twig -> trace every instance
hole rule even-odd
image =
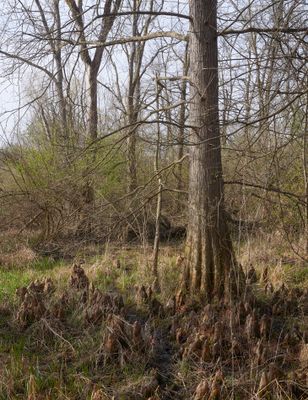
[[[54,330],[49,324],[45,318],[42,318],[42,320],[50,331],[56,336],[69,345],[69,346],[76,355],[76,351],[72,344],[66,339],[61,335]]]

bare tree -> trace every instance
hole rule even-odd
[[[130,132],[127,138],[128,177],[128,192],[131,192],[137,188],[137,162],[136,157],[137,123],[140,112],[141,82],[141,70],[145,47],[145,42],[133,42],[129,44],[131,48],[128,54],[129,74],[127,107],[128,119],[128,124],[135,128]],[[139,18],[138,11],[141,11],[142,1],[133,0],[132,9],[133,13],[132,32],[132,36],[135,37],[147,35],[152,18],[151,16],[146,18],[140,30],[139,23]],[[153,6],[154,2],[150,0],[149,10],[153,12]]]
[[[192,83],[191,94],[191,122],[195,127],[190,134],[192,143],[190,157],[189,210],[187,249],[188,261],[190,266],[192,279],[192,287],[194,291],[204,290],[207,298],[210,302],[215,294],[222,298],[230,287],[230,276],[234,282],[237,265],[228,228],[224,203],[224,193],[222,171],[218,105],[218,65],[217,32],[217,2],[213,0],[190,0],[190,13],[192,21],[190,43],[190,57],[191,69],[190,74]]]
[[[103,15],[100,15],[101,23],[97,39],[97,44],[93,57],[91,55],[90,47],[87,43],[87,38],[86,25],[84,19],[83,1],[79,0],[77,5],[76,0],[65,0],[70,9],[76,26],[75,33],[79,39],[78,41],[80,48],[80,56],[86,68],[88,86],[87,90],[88,94],[88,115],[87,126],[88,136],[90,140],[95,141],[98,134],[97,130],[98,126],[98,76],[104,52],[104,45],[112,28],[116,18],[117,13],[120,7],[122,0],[105,0]]]
[[[63,38],[61,13],[59,4],[59,0],[54,0],[48,4],[43,0],[35,0],[35,4],[30,9],[25,2],[21,1],[14,5],[10,5],[8,11],[8,16],[18,15],[19,23],[23,25],[23,29],[19,26],[15,26],[13,32],[8,28],[7,34],[5,31],[7,25],[10,26],[8,21],[4,28],[4,35],[6,39],[3,42],[0,49],[0,55],[5,59],[11,61],[12,69],[21,68],[24,70],[29,67],[43,76],[42,86],[38,94],[36,95],[38,99],[54,87],[56,96],[55,107],[60,123],[58,126],[58,139],[67,147],[69,143],[69,126],[67,112],[68,106],[67,102],[65,76],[65,59],[69,58],[71,54],[63,54],[62,45]],[[30,98],[29,103],[34,101]]]

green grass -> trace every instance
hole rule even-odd
[[[44,257],[39,260],[35,261],[31,266],[31,270],[35,271],[44,272],[49,272],[54,269],[65,265],[63,261],[55,261],[52,259],[48,257]]]
[[[11,270],[9,271],[0,271],[0,301],[5,300],[9,300],[13,297],[15,292],[18,287],[25,286],[29,284],[33,277],[33,275],[30,270],[25,271],[17,270]]]
[[[293,265],[287,264],[282,267],[286,275],[286,282],[293,286],[298,286],[303,288],[308,287],[308,266]]]
[[[7,300],[12,300],[13,297],[17,288],[28,285],[32,280],[42,277],[49,274],[53,270],[57,267],[64,265],[62,262],[56,262],[48,258],[42,258],[42,259],[35,261],[32,265],[27,268],[13,267],[8,268],[10,269],[1,269],[0,265],[0,301]]]

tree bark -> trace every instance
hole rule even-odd
[[[304,237],[304,255],[308,260],[308,93],[306,97],[305,118],[303,140],[303,172],[304,178],[305,198],[305,214]],[[308,83],[308,78],[307,81]]]
[[[187,85],[187,80],[183,79],[181,86],[181,99],[182,103],[180,107],[179,123],[178,146],[178,158],[179,160],[183,158],[184,154],[185,130],[186,117]],[[183,195],[182,191],[184,190],[183,173],[183,164],[182,161],[179,165],[177,173],[177,178],[178,202],[177,211],[180,212],[183,207]],[[188,54],[189,48],[187,43],[185,51],[185,59],[183,65],[183,77],[187,76],[189,72],[189,59]]]
[[[97,68],[93,68],[93,63],[89,69],[88,82],[88,89],[89,93],[88,97],[89,99],[88,114],[87,127],[88,131],[87,134],[88,138],[92,141],[96,141],[98,134],[97,130],[98,128],[98,85],[97,74],[98,76]]]
[[[160,124],[158,121],[157,126],[157,133],[156,150],[154,162],[154,171],[156,175],[157,173],[158,183],[157,206],[156,212],[155,227],[155,234],[153,250],[153,274],[155,281],[155,290],[158,291],[160,290],[159,276],[158,267],[159,251],[160,241],[160,224],[161,220],[162,200],[162,190],[163,188],[161,175],[159,172],[160,150],[161,138]],[[161,91],[158,85],[158,81],[156,77],[156,97],[157,95],[156,101],[157,109],[158,111],[160,107],[159,96]]]
[[[217,0],[190,0],[190,13],[192,21],[190,43],[191,87],[191,124],[195,127],[191,133],[191,141],[195,144],[191,146],[190,161],[189,208],[189,219],[187,243],[187,255],[191,273],[191,289],[195,292],[204,292],[209,302],[215,296],[222,298],[234,285],[238,268],[226,220],[226,215],[224,205],[224,195],[219,124],[218,97],[218,62],[217,39]]]
[[[131,130],[127,138],[127,150],[128,172],[128,193],[133,192],[137,186],[137,176],[136,143],[136,136],[137,130],[136,123],[138,119],[139,110],[140,80],[140,61],[138,55],[141,56],[140,48],[137,50],[137,43],[130,43],[131,49],[129,56],[129,73],[128,96],[128,102],[127,106],[128,116],[128,122]],[[138,32],[138,15],[133,15],[132,34],[133,36],[137,36]],[[137,11],[138,7],[137,1],[133,0],[133,12]]]

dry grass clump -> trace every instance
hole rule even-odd
[[[33,323],[38,321],[43,318],[56,319],[63,320],[68,313],[75,308],[83,320],[84,324],[96,324],[101,322],[103,317],[106,317],[111,312],[119,312],[124,305],[122,296],[116,293],[108,293],[104,294],[90,282],[83,268],[79,265],[75,263],[72,268],[72,271],[66,288],[62,289],[61,293],[56,293],[56,288],[54,282],[49,278],[37,279],[33,281],[26,287],[21,287],[16,290],[16,296],[18,301],[14,321],[20,329],[25,329]]]
[[[34,322],[39,320],[47,314],[47,309],[45,303],[45,298],[54,290],[53,281],[49,278],[45,278],[41,280],[37,279],[29,284],[28,287],[22,287],[16,290],[16,295],[19,301],[19,306],[16,313],[15,318],[16,323],[20,329],[25,329]]]
[[[297,258],[294,252],[292,253],[290,250],[290,246],[286,245],[285,238],[279,231],[278,232],[266,233],[259,232],[258,236],[249,238],[242,246],[241,249],[240,259],[243,265],[249,266],[251,264],[255,266],[277,265],[281,262],[284,263],[287,261],[296,262]]]
[[[21,247],[11,251],[7,253],[3,253],[3,251],[0,255],[0,265],[7,268],[12,267],[23,267],[28,265],[36,261],[37,257],[36,253],[30,248],[24,245],[21,246]]]
[[[95,385],[92,391],[90,398],[90,400],[112,400],[112,398],[107,394],[105,390],[99,387],[96,386],[98,385]]]
[[[37,260],[37,254],[31,248],[28,243],[29,239],[32,235],[28,232],[21,234],[17,231],[13,229],[4,232],[0,232],[0,265],[7,268],[14,267],[23,267],[29,265]]]

